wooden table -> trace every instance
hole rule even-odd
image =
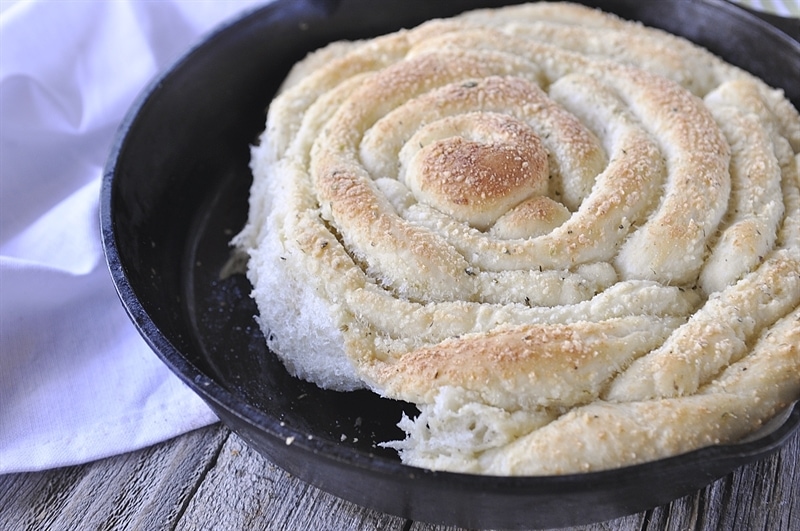
[[[319,490],[291,476],[246,446],[239,437],[220,425],[213,425],[150,448],[84,465],[42,472],[0,476],[0,529],[7,530],[226,530],[345,530],[450,531],[454,528],[425,524],[365,509]],[[779,452],[761,462],[741,468],[696,493],[655,509],[604,523],[576,528],[584,531],[615,530],[701,530],[800,531],[800,432]]]

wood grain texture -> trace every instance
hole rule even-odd
[[[307,530],[463,531],[457,528],[412,521],[366,509],[340,499],[294,478],[248,447],[239,437],[219,425],[193,432],[151,448],[79,466],[35,473],[0,476],[0,526],[4,531],[73,530]],[[572,528],[561,531],[732,531],[745,529],[759,531],[800,531],[800,432],[780,452],[762,461],[741,468],[696,493],[651,510],[606,522]]]
[[[242,530],[257,529],[272,530],[295,529],[343,530],[377,529],[388,530],[402,530],[406,520],[364,509],[321,491],[291,476],[265,459],[247,446],[239,437],[232,435],[227,441],[220,454],[216,468],[211,470],[176,527],[179,530]]]
[[[213,464],[229,432],[218,426],[194,432],[141,451],[105,459],[85,465],[36,473],[7,475],[0,478],[0,527],[13,531],[66,530],[169,529],[180,516],[206,472]]]

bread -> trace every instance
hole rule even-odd
[[[490,10],[479,10],[368,40],[330,45],[299,62],[270,106],[265,132],[252,151],[253,176],[247,225],[232,243],[248,254],[248,274],[268,343],[293,375],[334,390],[370,389],[383,397],[416,403],[420,417],[399,419],[407,439],[387,442],[407,464],[436,469],[499,475],[561,474],[615,468],[744,438],[800,397],[800,115],[780,91],[683,39],[592,9],[567,3],[536,3]]]

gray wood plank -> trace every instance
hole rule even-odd
[[[211,531],[264,530],[360,530],[377,529],[391,531],[404,529],[407,520],[363,508],[321,491],[291,476],[250,448],[237,435],[232,435],[226,442],[215,466],[208,474],[175,529],[183,531],[207,530]]]
[[[0,476],[0,519],[3,529],[33,531],[48,529],[58,530],[167,529],[177,520],[206,472],[214,462],[229,431],[219,425],[194,432],[141,451],[101,460],[85,465],[35,473]]]

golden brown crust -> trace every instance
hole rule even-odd
[[[420,147],[413,155],[405,154],[412,160],[402,173],[403,180],[418,199],[457,219],[481,230],[491,227],[502,214],[532,196],[543,196],[547,194],[549,176],[547,155],[537,135],[523,122],[499,113],[481,113],[480,116],[461,115],[444,119],[418,133],[406,145]]]
[[[337,390],[365,386],[382,395],[419,404],[422,416],[402,423],[410,438],[397,445],[404,461],[421,466],[482,473],[549,474],[611,468],[741,438],[800,395],[799,323],[800,287],[800,116],[779,92],[682,39],[581,6],[542,2],[494,10],[480,10],[367,41],[332,45],[298,65],[271,106],[261,145],[255,148],[249,222],[235,242],[251,256],[248,270],[264,329],[270,332],[271,344],[294,374]]]
[[[633,359],[660,344],[679,320],[637,316],[595,322],[579,322],[563,324],[535,324],[495,329],[483,334],[469,335],[447,340],[433,346],[421,348],[403,356],[395,363],[377,366],[376,371],[367,371],[370,377],[386,394],[401,396],[417,403],[432,403],[439,387],[452,386],[474,392],[486,404],[511,409],[569,405],[585,402],[597,397],[605,382]]]

